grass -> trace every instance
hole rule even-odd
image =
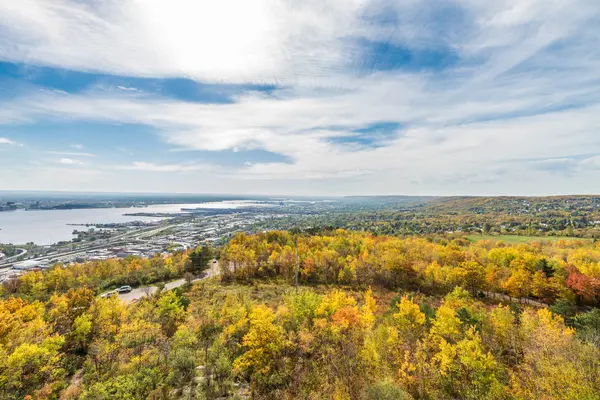
[[[491,235],[468,235],[467,239],[474,242],[485,240],[501,241],[512,244],[515,243],[525,243],[537,241],[551,241],[553,242],[561,240],[570,241],[579,240],[587,242],[591,242],[593,240],[588,238],[583,238],[560,236],[528,236],[506,235],[499,235],[495,236]]]

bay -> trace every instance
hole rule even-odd
[[[81,209],[67,210],[33,210],[27,211],[21,210],[0,212],[0,243],[24,244],[28,242],[33,242],[39,245],[47,245],[66,240],[71,240],[73,237],[72,233],[74,229],[86,231],[87,227],[67,225],[71,224],[85,224],[118,223],[137,221],[150,221],[162,219],[157,217],[127,216],[123,214],[136,213],[180,213],[182,208],[221,208],[240,208],[249,206],[251,202],[241,201],[210,202],[198,204],[171,204],[151,205],[147,207],[117,208]]]

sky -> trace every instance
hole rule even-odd
[[[600,2],[585,0],[218,0],[0,0],[0,190],[28,190],[316,195],[536,195],[600,194]]]

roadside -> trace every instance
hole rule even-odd
[[[143,297],[153,295],[158,289],[158,287],[154,285],[140,287],[134,288],[131,292],[118,294],[118,296],[124,303],[130,303],[138,300]],[[497,300],[504,300],[510,302],[516,302],[522,304],[526,304],[537,307],[543,308],[547,308],[548,305],[530,298],[519,298],[511,297],[505,294],[487,291],[483,291],[487,298]],[[220,274],[219,263],[215,258],[210,264],[210,268],[203,272],[201,277],[195,279],[191,282],[195,282],[215,277]],[[186,282],[184,278],[181,278],[164,284],[164,290],[172,290],[185,285]]]
[[[124,303],[130,303],[138,300],[143,297],[152,295],[158,290],[157,286],[153,285],[135,288],[131,292],[127,293],[118,294],[118,296]],[[219,265],[217,260],[213,260],[210,265],[209,269],[203,272],[201,277],[193,280],[192,282],[196,282],[205,279],[211,278],[219,275]],[[165,284],[164,290],[172,290],[182,286],[187,282],[182,278],[177,280],[172,281]]]
[[[521,304],[525,304],[537,307],[543,308],[547,308],[548,305],[539,301],[529,298],[525,297],[525,298],[512,297],[502,293],[483,291],[488,299],[499,300],[505,300],[509,302],[515,302]]]

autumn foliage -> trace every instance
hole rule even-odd
[[[54,267],[51,271],[28,274],[4,289],[0,301],[0,399],[221,399],[225,398],[378,400],[383,399],[568,399],[600,399],[600,311],[582,309],[596,304],[600,249],[591,244],[544,243],[510,246],[499,243],[438,239],[383,237],[348,231],[331,231],[320,235],[299,237],[300,289],[293,288],[296,237],[286,231],[237,236],[221,251],[222,276],[170,291],[159,291],[132,305],[115,298],[100,298],[103,268],[114,266],[113,272],[135,270],[130,261]],[[136,262],[146,272],[179,264],[183,273],[186,255]]]
[[[300,280],[305,284],[334,283],[363,287],[378,285],[393,289],[416,289],[439,294],[447,293],[457,286],[465,287],[474,297],[481,293],[505,295],[519,299],[530,298],[549,303],[561,298],[575,300],[582,304],[596,305],[600,299],[600,247],[590,242],[534,242],[530,244],[507,245],[501,242],[483,241],[472,243],[464,239],[424,238],[412,237],[374,236],[364,233],[336,230],[323,235],[303,236],[299,239],[299,262]],[[295,237],[287,232],[268,232],[254,235],[238,234],[223,251],[221,266],[226,279],[248,280],[252,278],[283,277],[292,283],[295,271]]]

